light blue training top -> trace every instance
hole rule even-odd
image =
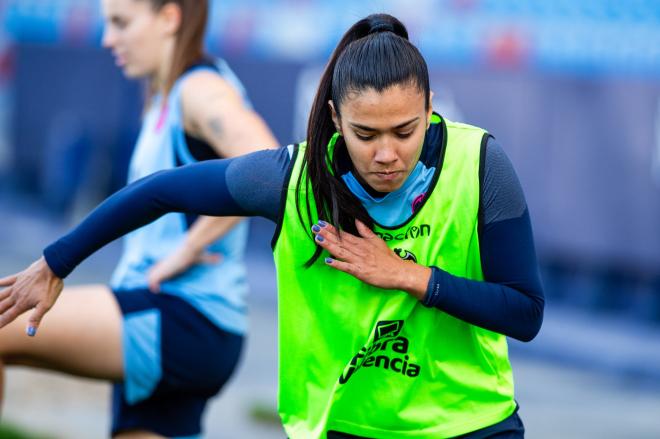
[[[221,328],[241,335],[246,329],[245,308],[245,298],[248,289],[245,266],[243,262],[248,229],[247,221],[243,221],[219,240],[208,247],[208,251],[222,254],[222,261],[218,264],[196,265],[181,275],[162,284],[161,291],[184,299]],[[158,171],[174,168],[178,164],[188,164],[195,161],[186,144],[181,107],[181,87],[186,78],[202,70],[216,71],[211,67],[199,66],[189,70],[175,82],[164,106],[161,96],[155,96],[145,116],[141,131],[130,163],[128,181],[130,183]],[[147,273],[153,264],[172,253],[181,243],[189,228],[184,214],[170,213],[156,221],[131,233],[124,238],[124,252],[111,280],[112,289],[128,289],[143,288],[147,286]],[[223,60],[217,62],[218,73],[240,91],[247,103],[243,86]]]
[[[246,330],[245,299],[247,292],[246,270],[243,261],[248,229],[247,221],[243,221],[219,240],[208,247],[208,251],[222,254],[222,263],[197,265],[181,275],[162,284],[161,291],[184,299],[223,329],[240,334]],[[210,67],[200,66],[188,71],[176,81],[167,99],[167,103],[163,106],[161,96],[155,96],[146,114],[138,140],[130,162],[128,181],[130,183],[155,172],[176,167],[178,156],[179,164],[188,164],[196,161],[186,146],[181,103],[181,86],[186,78],[202,70],[216,71]],[[185,214],[171,213],[150,224],[131,233],[124,238],[124,252],[111,280],[112,289],[128,289],[143,288],[147,286],[147,273],[153,264],[171,254],[182,242],[188,230]],[[244,89],[239,81],[223,60],[217,62],[218,72],[240,91],[246,101]]]
[[[221,262],[217,264],[199,264],[180,275],[161,284],[161,293],[174,295],[188,302],[217,326],[232,333],[241,334],[246,330],[246,295],[248,291],[244,255],[248,231],[248,221],[243,221],[206,249],[210,252],[221,254]],[[130,163],[128,181],[130,183],[156,172],[196,161],[186,145],[181,102],[181,88],[185,79],[203,70],[217,72],[240,92],[246,105],[251,107],[241,83],[223,60],[217,60],[215,70],[212,66],[202,65],[191,68],[176,81],[163,106],[163,96],[155,96],[147,110]],[[169,255],[182,243],[189,228],[186,216],[180,213],[170,213],[156,221],[129,234],[124,239],[124,251],[111,279],[111,287],[115,290],[147,288],[147,273],[154,264]],[[124,349],[126,397],[130,404],[147,398],[154,390],[162,375],[160,352],[160,314],[157,309],[149,312],[125,316],[123,337]]]

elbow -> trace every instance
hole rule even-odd
[[[514,337],[516,339],[522,342],[529,342],[533,340],[539,332],[540,331],[541,323],[537,324],[534,328],[530,328],[529,330],[521,332],[519,335]]]
[[[537,336],[540,331],[543,322],[544,306],[544,302],[543,298],[538,300],[534,301],[529,311],[529,317],[525,326],[521,332],[513,337],[522,342],[530,342]]]

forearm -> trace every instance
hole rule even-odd
[[[543,298],[537,295],[529,295],[510,287],[490,282],[476,281],[454,276],[434,266],[433,273],[429,281],[425,301],[428,306],[432,306],[468,323],[524,341],[530,341],[539,331],[542,321],[544,302]]]
[[[480,241],[482,268],[485,281],[476,281],[454,276],[437,268],[433,268],[433,275],[430,279],[424,303],[469,323],[524,341],[529,341],[538,333],[543,319],[544,297],[537,264],[529,215],[526,210],[522,216],[488,225],[484,228]]]
[[[246,214],[232,198],[226,188],[225,175],[228,160],[214,160],[160,172],[140,180],[126,187],[109,198],[97,208],[79,225],[68,234],[45,249],[44,254],[49,266],[60,278],[66,277],[77,265],[94,252],[115,239],[151,222],[169,212],[183,212],[204,215],[231,216]]]

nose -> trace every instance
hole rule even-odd
[[[397,151],[392,141],[386,138],[377,145],[374,155],[374,161],[380,164],[387,165],[391,164],[397,161],[398,157]]]
[[[102,46],[105,48],[113,48],[116,42],[116,33],[112,30],[110,26],[106,26],[104,29],[102,37]]]

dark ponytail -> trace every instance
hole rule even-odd
[[[167,4],[172,3],[176,4],[181,10],[181,22],[178,30],[176,34],[176,41],[169,73],[163,85],[163,94],[166,95],[170,92],[175,82],[187,69],[204,56],[203,46],[208,14],[208,0],[148,0],[154,11],[158,11]],[[154,88],[155,84],[151,84],[147,101],[159,91]]]
[[[416,47],[408,41],[408,33],[404,25],[395,17],[385,14],[373,14],[355,23],[344,35],[334,51],[321,78],[308,120],[307,143],[303,166],[306,176],[305,182],[301,176],[297,182],[296,199],[299,218],[304,226],[303,214],[311,225],[315,217],[325,219],[340,229],[356,234],[355,219],[359,219],[369,227],[373,228],[373,222],[366,210],[344,183],[337,171],[337,157],[347,154],[343,136],[337,139],[332,157],[328,156],[328,143],[336,131],[328,103],[332,99],[337,115],[348,92],[358,92],[371,88],[379,92],[398,84],[413,84],[425,95],[427,110],[429,106],[429,81],[427,65]],[[316,207],[314,214],[309,210],[310,203],[305,203],[308,207],[306,212],[301,212],[300,195],[303,184],[307,187],[306,198],[313,196]],[[322,249],[318,246],[313,256],[307,261],[306,266],[311,266],[321,254]]]

